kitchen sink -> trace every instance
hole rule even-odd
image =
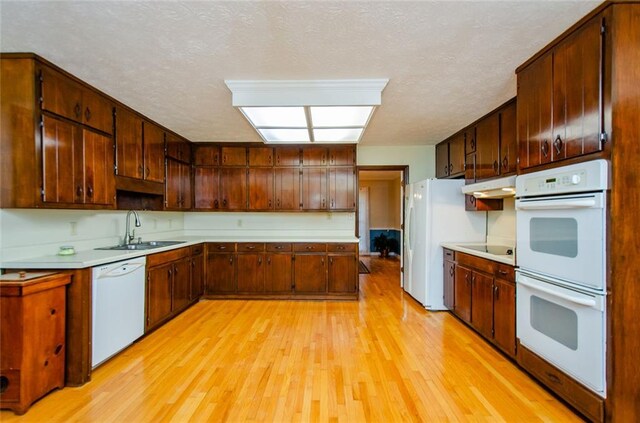
[[[147,242],[134,243],[126,245],[119,245],[106,247],[94,248],[97,250],[147,250],[151,249],[165,247],[183,243],[186,241],[145,241]]]

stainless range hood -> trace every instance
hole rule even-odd
[[[501,178],[489,180],[462,186],[461,191],[462,189],[463,194],[472,195],[477,198],[503,198],[515,196],[515,176],[510,176]]]

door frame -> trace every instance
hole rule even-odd
[[[400,210],[401,224],[400,230],[401,230],[402,245],[399,246],[401,261],[401,265],[400,269],[401,273],[400,278],[400,284],[402,285],[404,269],[404,247],[405,239],[404,235],[405,223],[405,212],[404,197],[409,178],[409,165],[358,165],[356,168],[357,175],[356,200],[355,227],[355,233],[356,237],[359,237],[359,190],[360,186],[359,181],[360,171],[398,171],[402,172],[402,186]]]

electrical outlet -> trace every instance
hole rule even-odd
[[[70,235],[73,236],[77,236],[77,222],[70,222]]]

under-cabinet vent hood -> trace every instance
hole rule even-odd
[[[462,186],[461,191],[465,194],[472,195],[477,198],[503,198],[515,196],[515,176],[510,176],[501,178],[489,180]]]

